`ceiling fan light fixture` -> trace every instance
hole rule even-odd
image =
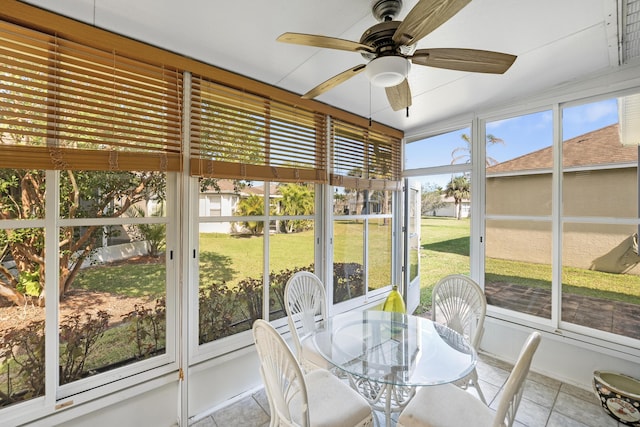
[[[407,58],[400,56],[383,56],[374,59],[368,63],[364,71],[373,86],[382,87],[393,87],[403,82],[409,73],[410,67],[410,63]]]

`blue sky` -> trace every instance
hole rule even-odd
[[[487,123],[487,133],[503,140],[505,144],[495,144],[487,146],[487,155],[500,162],[518,157],[552,145],[553,130],[552,111],[540,112]],[[463,134],[469,134],[470,128],[459,130],[412,143],[407,145],[405,156],[406,165],[407,169],[445,165],[449,165],[452,160],[452,152],[455,148],[467,146],[462,138]],[[563,109],[563,136],[565,140],[618,122],[618,113],[617,100],[614,98],[601,101]],[[435,182],[443,186],[447,183],[451,176],[439,176],[424,180],[422,182]],[[467,150],[462,150],[459,154],[465,154]]]

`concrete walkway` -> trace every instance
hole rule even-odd
[[[563,294],[562,299],[562,320],[568,322],[608,332],[633,338],[640,339],[640,305],[630,303],[607,300],[594,297],[571,294]],[[501,283],[485,284],[485,295],[489,304],[545,318],[551,318],[551,290],[529,287],[501,282]]]

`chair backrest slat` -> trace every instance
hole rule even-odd
[[[261,362],[260,370],[270,402],[270,410],[277,412],[271,416],[280,421],[279,425],[298,426],[292,419],[291,408],[292,401],[296,401],[296,410],[301,410],[301,427],[308,427],[310,423],[309,416],[307,391],[302,371],[295,357],[284,340],[268,321],[260,319],[255,321],[252,329],[257,351]]]
[[[469,277],[464,275],[450,275],[441,279],[434,287],[432,293],[432,320],[444,324],[467,338],[475,349],[478,349],[484,328],[484,321],[486,313],[486,299],[483,291],[478,284]]]
[[[323,284],[315,274],[305,271],[294,273],[288,281],[285,287],[285,309],[287,313],[289,327],[291,331],[294,345],[299,356],[301,353],[301,341],[315,331],[321,321],[326,320],[327,307],[326,294]]]

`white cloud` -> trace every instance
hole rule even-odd
[[[617,115],[617,103],[615,99],[606,100],[580,106],[568,108],[564,110],[563,117],[566,123],[578,125],[597,122],[613,115]]]

